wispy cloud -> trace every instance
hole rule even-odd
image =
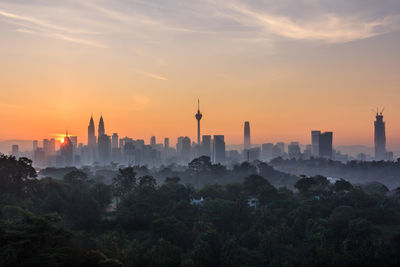
[[[272,34],[286,38],[300,40],[315,40],[336,43],[346,42],[375,36],[389,32],[400,28],[400,16],[396,15],[388,15],[382,18],[372,19],[368,19],[355,16],[341,16],[329,13],[323,13],[310,17],[306,20],[302,20],[281,15],[271,14],[265,11],[255,10],[243,4],[233,1],[217,1],[218,9],[218,15],[228,18],[248,27],[259,28],[266,34]]]
[[[153,79],[165,81],[167,80],[167,78],[161,75],[149,72],[141,71],[135,71],[138,73]]]
[[[79,29],[69,28],[45,21],[45,20],[36,18],[31,16],[26,16],[0,10],[0,16],[7,17],[5,18],[11,19],[11,23],[21,27],[15,29],[17,32],[37,35],[54,38],[74,43],[95,47],[106,48],[107,46],[85,38],[79,37],[83,35],[87,35],[102,34],[99,32],[91,31]]]

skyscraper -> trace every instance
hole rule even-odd
[[[169,138],[164,138],[164,147],[165,149],[169,149]]]
[[[101,136],[105,134],[105,130],[104,121],[102,116],[102,114],[99,122],[98,131],[98,140],[100,140]]]
[[[247,150],[251,148],[250,133],[250,126],[248,121],[247,120],[244,124],[244,149]]]
[[[317,157],[319,157],[319,139],[321,132],[316,130],[312,131],[311,132],[311,138],[312,152],[312,156]]]
[[[156,137],[154,136],[152,136],[150,140],[150,145],[154,148],[156,145]]]
[[[197,144],[200,144],[200,121],[202,118],[202,114],[200,112],[199,103],[199,99],[198,101],[198,110],[196,114],[195,113],[195,117],[197,121]]]
[[[312,131],[311,133],[312,151],[312,155],[315,157],[322,157],[331,159],[333,155],[333,132],[325,132],[321,133],[321,131]]]
[[[88,146],[93,147],[95,147],[96,143],[95,128],[93,117],[91,116],[88,128]]]
[[[60,148],[61,154],[61,156],[63,160],[64,166],[72,166],[73,162],[73,145],[67,132],[65,136],[62,140]]]
[[[211,157],[211,135],[203,135],[202,137],[202,141],[201,152],[202,156],[206,156]]]
[[[18,157],[19,155],[19,145],[12,145],[12,151],[11,153],[14,157]]]
[[[379,160],[378,161],[387,159],[386,158],[386,140],[385,127],[385,123],[383,120],[383,116],[382,112],[378,113],[377,111],[376,115],[376,119],[374,123],[374,133],[375,153],[375,160]]]
[[[333,132],[323,132],[325,133],[321,133],[319,137],[319,156],[322,157],[330,159],[332,158],[333,148],[332,149],[333,141]]]
[[[111,140],[110,136],[103,134],[99,136],[98,143],[98,152],[100,161],[105,164],[110,162],[111,146]]]
[[[38,141],[37,140],[33,140],[33,152],[37,150],[36,149],[38,148]]]
[[[186,163],[190,161],[191,153],[191,141],[189,137],[185,136],[182,140],[181,138],[181,156],[185,164]]]
[[[118,140],[119,138],[117,133],[113,133],[112,138],[112,146],[113,150],[115,148],[119,148],[119,144]]]
[[[225,146],[224,135],[214,135],[213,146],[213,162],[216,163],[225,164]]]

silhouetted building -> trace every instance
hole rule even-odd
[[[19,155],[19,145],[12,145],[12,153],[11,151],[12,156],[18,157]]]
[[[319,157],[319,139],[321,132],[319,131],[311,131],[311,138],[312,152],[312,156],[317,157]]]
[[[216,163],[225,164],[225,146],[224,135],[214,135],[213,146],[213,162]]]
[[[328,159],[332,158],[333,152],[332,146],[333,144],[333,133],[331,132],[323,132],[325,133],[321,133],[319,137],[319,157],[330,158]]]
[[[98,140],[100,140],[101,136],[105,134],[105,128],[104,121],[102,115],[101,116],[99,121],[98,132]]]
[[[255,148],[250,148],[248,151],[247,149],[248,153],[248,160],[251,161],[259,160],[261,155],[261,149],[258,147],[253,147]]]
[[[54,138],[52,138],[51,140],[50,138],[49,151],[49,155],[53,155],[51,156],[55,155],[56,150],[55,145],[57,144],[55,144],[56,142]]]
[[[333,156],[333,132],[325,132],[321,133],[321,131],[312,131],[311,133],[312,149],[312,155],[315,157],[322,157],[331,159]]]
[[[300,158],[301,156],[301,152],[300,147],[298,142],[291,142],[288,146],[288,152],[289,158]]]
[[[244,124],[244,149],[248,150],[249,149],[251,148],[250,130],[250,126],[248,121],[247,120]]]
[[[201,154],[205,156],[211,157],[211,146],[212,148],[211,139],[211,135],[203,135],[202,138]]]
[[[386,158],[386,141],[385,126],[385,122],[383,121],[383,117],[382,112],[376,114],[376,120],[374,123],[374,134],[375,154],[375,160],[379,160],[378,161],[387,159]]]
[[[200,145],[200,120],[202,119],[202,115],[200,111],[199,104],[199,99],[198,101],[198,110],[196,114],[195,113],[195,117],[197,121],[197,144]]]
[[[182,140],[182,142],[181,157],[185,163],[189,162],[191,158],[191,142],[190,138],[186,136]]]
[[[169,139],[170,138],[164,138],[164,149],[168,150],[170,148]]]
[[[37,140],[33,140],[33,152],[37,150],[36,149],[38,148],[38,141]]]
[[[262,144],[262,157],[264,160],[268,160],[272,159],[272,150],[274,145],[271,143],[264,143],[266,144]]]
[[[113,133],[112,138],[112,149],[117,148],[119,148],[119,138],[117,133]]]
[[[95,127],[93,117],[91,116],[88,128],[88,146],[93,147],[97,146],[96,145],[96,144]]]
[[[285,143],[283,142],[278,142],[277,144],[276,142],[276,147],[277,145],[280,149],[282,154],[285,153]]]
[[[73,148],[76,149],[78,144],[78,141],[77,136],[70,136],[70,139],[73,145]]]
[[[111,146],[111,141],[110,136],[104,134],[100,136],[99,135],[98,146],[98,150],[99,158],[100,162],[104,163],[108,163],[110,162]]]
[[[156,137],[154,136],[152,136],[150,140],[150,145],[154,148],[156,145]]]
[[[283,154],[283,150],[282,152],[281,146],[280,146],[276,144],[276,145],[273,146],[272,151],[272,159],[279,157],[281,157]]]
[[[72,166],[73,164],[73,145],[67,132],[66,134],[62,141],[60,146],[61,158],[62,162],[64,166]]]

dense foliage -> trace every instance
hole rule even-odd
[[[390,188],[396,188],[400,187],[400,159],[394,162],[386,161],[350,161],[346,163],[340,163],[342,162],[322,158],[300,159],[287,159],[277,158],[268,163],[277,170],[287,173],[290,173],[296,175],[301,175],[303,174],[308,176],[321,175],[329,177],[336,177],[345,179],[353,183],[364,183],[368,182],[379,181]]]
[[[332,183],[323,176],[299,177],[292,190],[282,187],[278,188],[271,183],[270,178],[277,179],[275,170],[264,163],[257,166],[257,170],[248,171],[255,166],[244,163],[229,171],[223,170],[224,175],[235,172],[244,176],[240,182],[211,184],[198,188],[182,184],[179,177],[167,176],[163,183],[157,184],[157,179],[148,174],[138,175],[133,167],[121,168],[108,185],[88,174],[86,170],[72,169],[61,179],[46,178],[38,179],[29,159],[16,159],[12,157],[0,156],[0,266],[400,266],[400,260],[400,190],[389,191],[383,184],[376,183],[361,187],[354,185],[342,179]],[[202,158],[191,162],[185,174],[200,179],[221,166],[209,166],[209,159]]]

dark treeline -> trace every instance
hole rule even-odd
[[[290,173],[296,175],[308,175],[306,176],[320,175],[337,178],[342,178],[354,183],[380,182],[392,189],[400,187],[400,161],[392,162],[386,161],[374,161],[370,162],[360,161],[351,161],[345,164],[340,162],[321,158],[314,158],[306,160],[300,159],[287,159],[277,158],[268,163],[277,170],[287,173]]]
[[[166,177],[179,177],[182,184],[189,185],[199,189],[206,185],[214,184],[218,184],[222,185],[230,183],[239,183],[243,182],[245,177],[252,174],[257,174],[264,177],[268,177],[271,184],[278,188],[283,187],[293,188],[294,185],[299,178],[297,176],[278,171],[267,164],[260,161],[250,162],[252,163],[245,162],[234,165],[228,170],[226,166],[219,164],[212,164],[209,157],[203,156],[193,160],[186,166],[174,165],[176,164],[149,169],[145,166],[133,166],[135,173],[139,176],[149,175],[154,177],[159,185],[163,183]],[[115,164],[107,166],[87,166],[79,169],[86,173],[89,178],[107,184],[111,184],[113,179],[118,173],[120,168],[123,168],[127,166],[119,166]],[[69,167],[65,168],[45,168],[39,174],[44,177],[50,177],[58,179],[63,179],[64,175],[70,172],[78,169],[74,167]]]
[[[303,177],[295,181],[293,190],[274,186],[268,175],[281,175],[266,164],[262,165],[270,171],[258,169],[258,175],[248,169],[255,166],[248,164],[237,165],[236,170],[223,171],[220,177],[237,172],[245,177],[228,183],[209,184],[199,188],[183,184],[179,176],[167,176],[161,184],[144,169],[139,169],[144,175],[132,167],[120,168],[114,177],[101,177],[95,174],[89,175],[83,170],[71,169],[60,179],[46,178],[38,179],[29,159],[0,156],[0,266],[400,266],[400,190],[389,191],[382,185],[369,186],[367,190],[341,179],[332,184],[323,176]],[[200,179],[215,172],[208,170],[208,159],[203,158],[194,161],[188,169],[181,172],[188,179]],[[217,175],[208,181],[218,181]],[[100,180],[111,180],[111,183],[104,183]]]

